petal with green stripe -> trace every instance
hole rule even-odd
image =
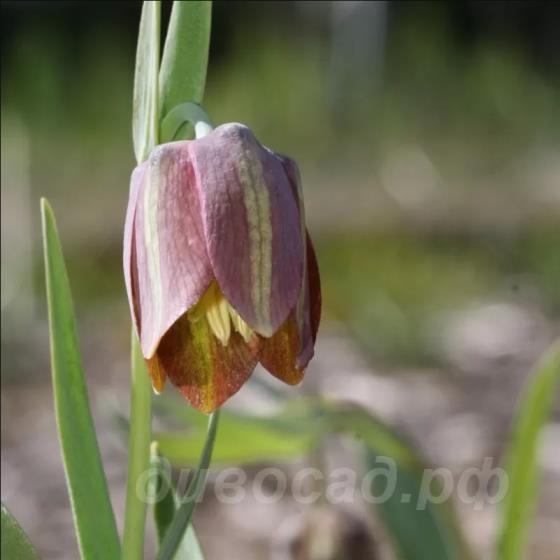
[[[207,254],[200,209],[200,204],[187,142],[176,142],[160,146],[153,150],[148,161],[141,165],[134,175],[140,177],[133,225],[134,244],[131,287],[137,289],[129,289],[129,298],[133,301],[143,354],[147,358],[152,357],[162,337],[179,318],[198,301],[214,277]]]
[[[207,136],[191,143],[197,185],[200,189],[204,226],[209,256],[219,286],[226,298],[252,329],[264,336],[270,336],[283,324],[291,310],[295,307],[301,287],[304,255],[299,212],[285,171],[279,158],[260,144],[248,128],[239,124],[231,123],[220,126]]]

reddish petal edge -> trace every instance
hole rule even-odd
[[[305,371],[305,367],[298,367],[297,363],[300,343],[299,340],[299,330],[295,317],[295,313],[292,313],[277,332],[271,338],[262,338],[262,348],[259,360],[261,364],[270,373],[285,383],[292,385],[297,385],[303,378]]]
[[[304,271],[304,277],[295,313],[295,319],[298,326],[299,336],[299,351],[296,362],[297,368],[304,369],[314,355],[314,345],[320,321],[321,311],[321,294],[319,270],[316,255],[310,235],[305,226],[305,208],[299,167],[294,160],[286,156],[277,154],[284,168],[289,181],[293,196],[297,204],[300,216],[300,225],[302,233],[302,237],[305,236]]]
[[[307,235],[307,286],[301,311],[294,310],[279,330],[271,338],[262,338],[262,348],[260,356],[260,363],[273,375],[287,384],[295,385],[301,382],[307,366],[314,354],[314,345],[320,321],[321,309],[321,296],[318,266],[314,249],[309,235]],[[301,313],[301,317],[297,316]]]
[[[247,344],[237,332],[232,334],[226,347],[212,334],[207,321],[203,319],[193,322],[185,314],[171,327],[161,340],[156,353],[152,359],[147,361],[153,379],[163,372],[180,391],[192,406],[205,413],[210,413],[219,407],[239,390],[252,373],[257,363],[260,350],[260,339],[256,336]]]
[[[159,394],[163,391],[167,376],[165,371],[160,362],[156,353],[155,355],[148,359],[145,359],[146,366],[151,380],[154,391]]]
[[[307,263],[306,276],[306,283],[303,302],[298,315],[298,323],[300,330],[300,350],[297,360],[298,367],[306,367],[314,354],[314,347],[320,322],[322,306],[322,302],[319,269],[315,251],[310,235],[306,231],[306,259]]]

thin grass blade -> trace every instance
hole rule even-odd
[[[153,442],[151,449],[151,465],[153,481],[153,511],[158,543],[161,544],[173,520],[177,509],[180,505],[180,500],[176,493],[171,477],[171,466],[167,459],[160,454],[157,443]],[[204,560],[204,556],[193,526],[189,525],[185,532],[174,557],[175,560]]]
[[[525,557],[527,538],[530,528],[530,521],[538,495],[538,444],[542,429],[551,411],[554,393],[560,379],[560,343],[557,343],[551,351],[538,365],[531,376],[521,402],[519,413],[516,419],[506,467],[509,477],[509,491],[504,500],[502,514],[502,527],[498,543],[497,557],[501,560],[518,560]]]
[[[179,506],[171,524],[165,535],[157,556],[157,560],[169,560],[173,559],[188,527],[193,513],[199,498],[204,490],[207,472],[210,464],[217,428],[219,416],[219,409],[210,416],[206,441],[202,453],[198,468],[191,481],[187,489],[186,495]]]

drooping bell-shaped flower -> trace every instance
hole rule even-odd
[[[299,383],[313,354],[321,307],[318,268],[313,248],[305,227],[299,175],[296,163],[263,147],[247,127],[234,123],[220,126],[203,138],[160,145],[153,150],[148,160],[137,167],[132,174],[124,241],[124,271],[130,307],[154,389],[159,393],[168,377],[195,408],[208,412],[217,408],[243,385],[258,362],[279,379],[291,384]]]

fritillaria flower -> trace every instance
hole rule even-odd
[[[195,408],[209,413],[239,390],[259,362],[272,374],[290,385],[300,382],[313,353],[321,306],[318,268],[312,245],[305,228],[298,169],[292,160],[274,153],[259,143],[247,127],[235,123],[220,126],[206,136],[197,140],[173,142],[155,147],[147,161],[138,166],[132,174],[124,243],[124,269],[130,307],[154,389],[160,393],[168,377]]]

